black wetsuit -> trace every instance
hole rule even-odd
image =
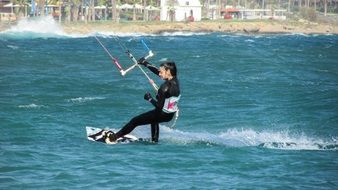
[[[176,77],[174,77],[170,80],[166,80],[160,87],[157,93],[156,98],[157,100],[153,99],[150,101],[155,107],[155,109],[144,113],[137,116],[131,119],[121,130],[116,133],[116,137],[118,138],[130,133],[132,131],[138,126],[142,125],[151,124],[151,137],[153,142],[158,142],[159,134],[159,123],[163,122],[167,122],[171,120],[176,113],[166,113],[162,111],[164,105],[165,99],[173,96],[178,97],[180,94],[180,90],[178,81]],[[149,64],[148,63],[147,68],[153,72],[154,74],[159,75],[159,70],[155,67]]]

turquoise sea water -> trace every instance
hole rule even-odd
[[[273,34],[251,35],[212,33],[176,33],[156,35],[128,34],[119,34],[121,40],[138,58],[146,52],[139,41],[143,38],[156,55],[150,61],[156,65],[168,59],[175,60],[178,66],[182,95],[180,105],[180,114],[175,130],[163,125],[160,129],[160,140],[159,144],[135,143],[120,145],[109,145],[88,141],[85,134],[85,126],[118,129],[136,115],[153,108],[143,97],[144,93],[153,90],[137,67],[123,78],[95,39],[94,34],[82,35],[65,35],[54,22],[47,19],[35,23],[21,22],[10,30],[0,33],[0,135],[0,189],[220,189],[338,189],[338,35]],[[96,33],[103,42],[124,67],[131,66],[130,61],[111,34]],[[150,126],[141,126],[131,133],[139,137],[149,138]],[[162,82],[156,79],[157,85]]]

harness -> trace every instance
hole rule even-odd
[[[181,96],[180,94],[178,97],[173,96],[165,99],[164,105],[162,109],[163,112],[168,113],[174,113],[178,111],[179,110],[178,107],[178,102]]]

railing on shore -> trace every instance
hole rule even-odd
[[[7,22],[15,21],[17,20],[17,16],[13,13],[0,13],[0,21],[6,21],[4,22],[9,21]]]
[[[285,20],[286,18],[287,17],[283,14],[287,12],[287,10],[285,9],[279,9],[275,10],[267,9],[244,9],[240,10],[241,15],[241,19],[270,19]]]

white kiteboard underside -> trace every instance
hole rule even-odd
[[[97,139],[96,140],[93,138],[89,136],[91,136],[97,134],[101,131],[104,130],[100,128],[90,127],[87,126],[86,129],[87,139],[91,141],[103,142]],[[111,143],[113,144],[124,143],[128,143],[140,140],[138,138],[132,135],[129,134],[119,138],[116,141],[116,143]],[[103,129],[106,131],[109,131],[109,129]],[[112,131],[111,129],[110,131]]]

